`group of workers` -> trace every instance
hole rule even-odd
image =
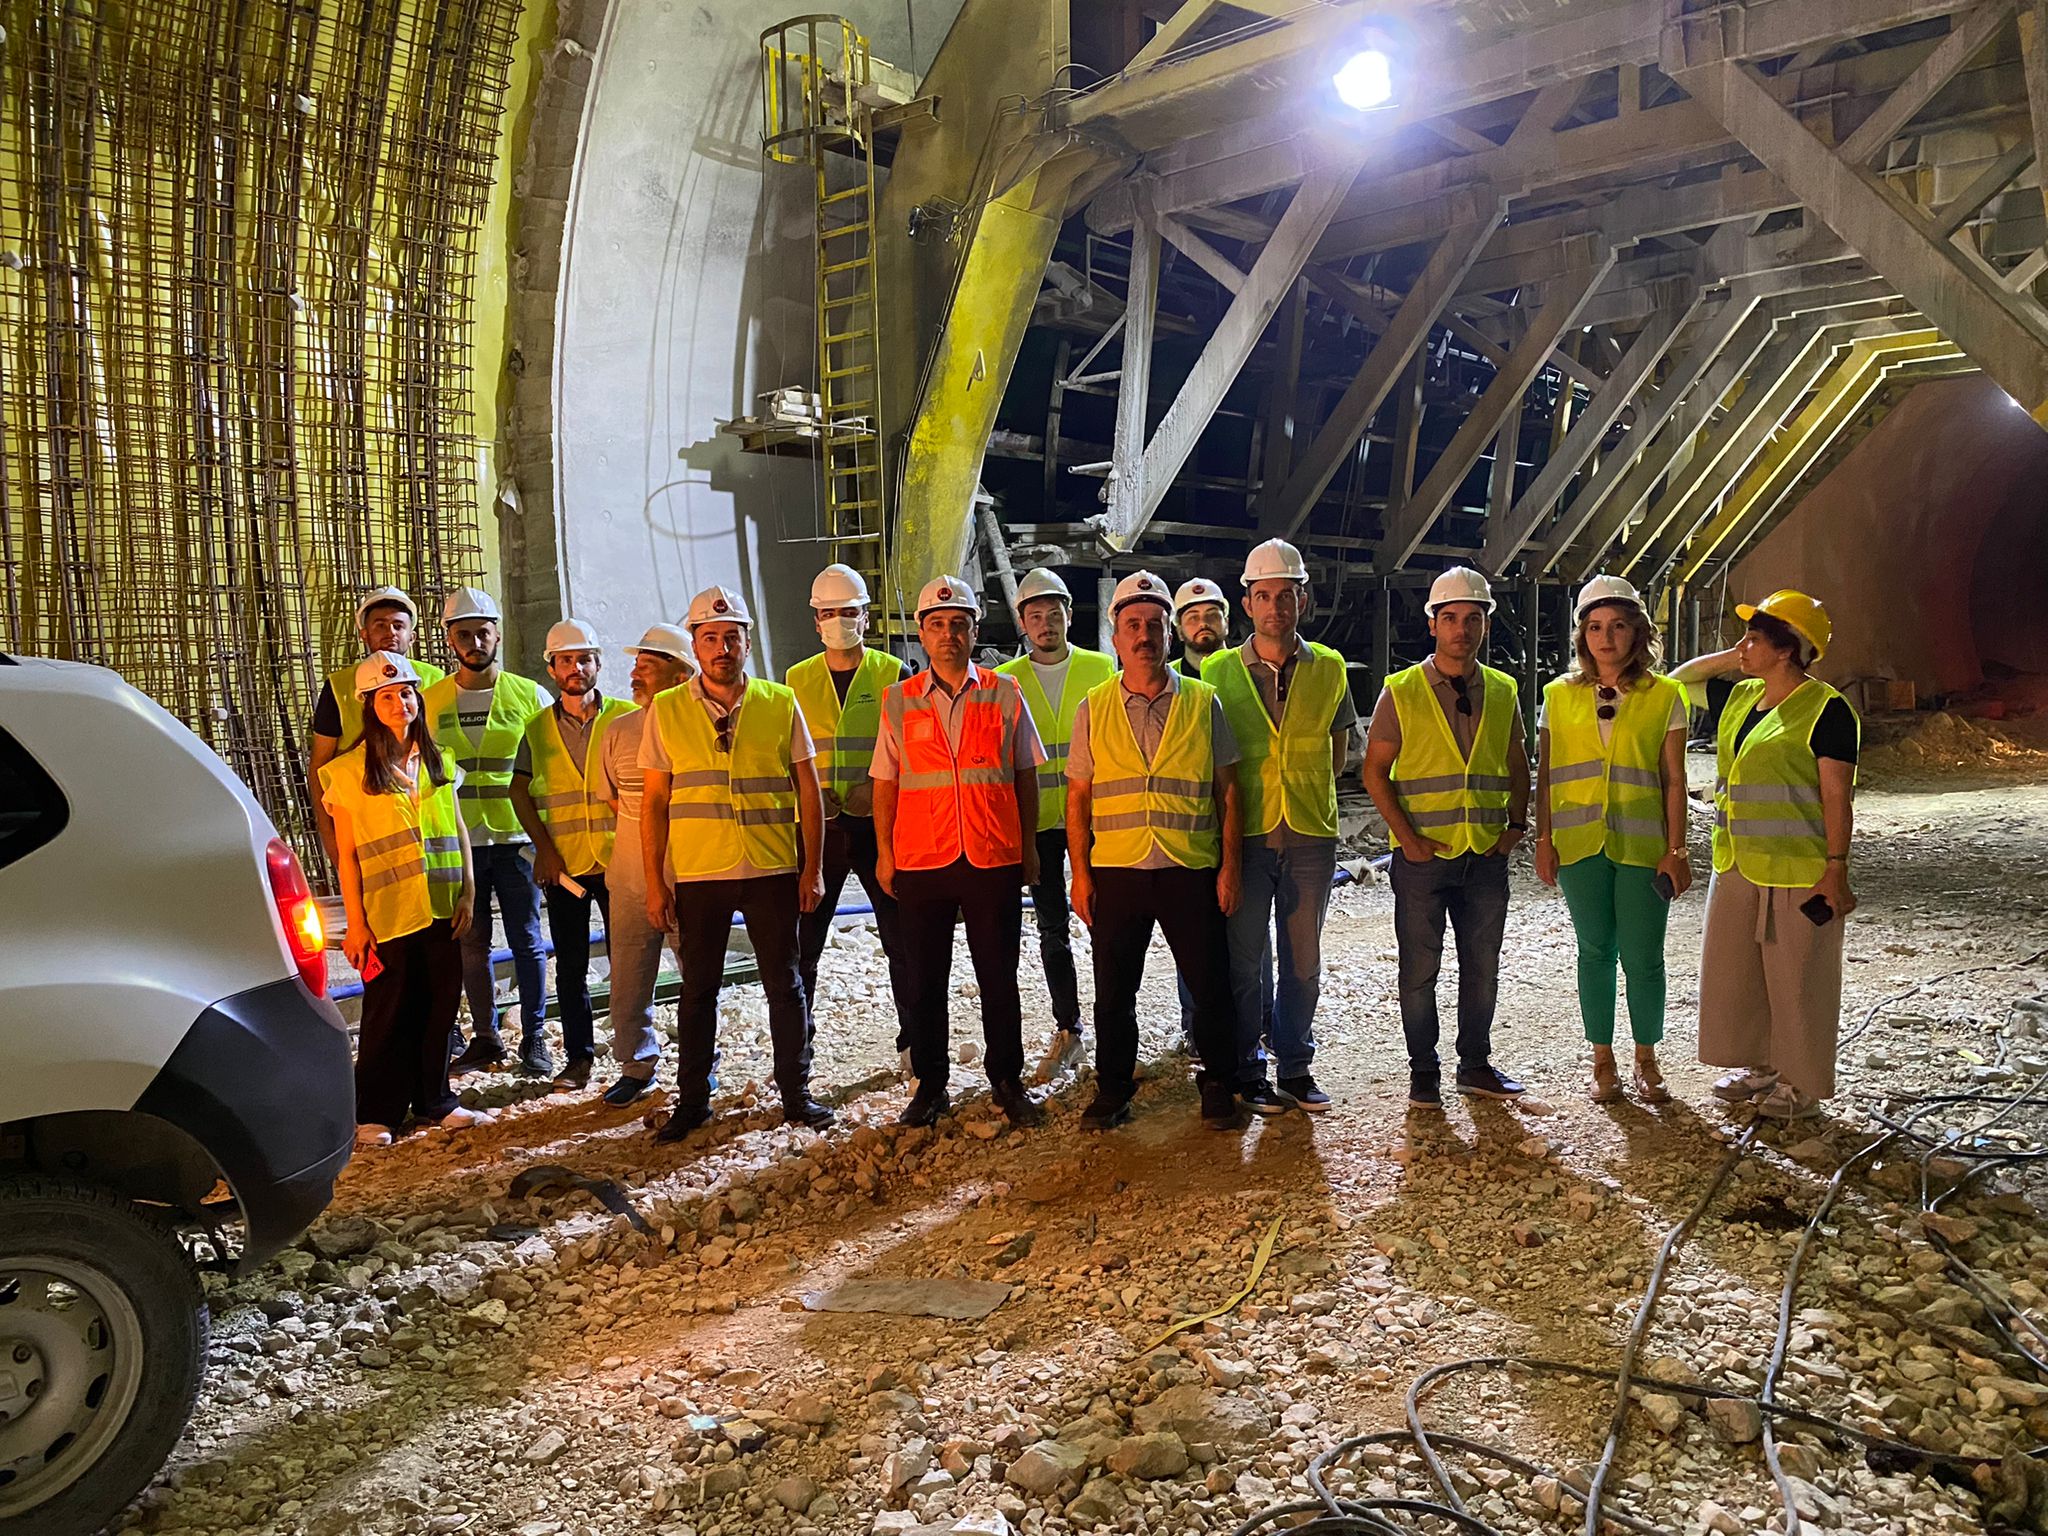
[[[548,692],[501,667],[502,617],[486,592],[457,587],[442,606],[454,673],[409,659],[418,610],[396,587],[371,590],[356,613],[368,658],[329,677],[316,708],[312,756],[320,827],[347,906],[346,954],[365,980],[358,1068],[359,1142],[383,1146],[412,1118],[459,1128],[489,1116],[457,1105],[450,1076],[504,1062],[494,1000],[491,898],[505,926],[522,1010],[518,1071],[585,1089],[596,1057],[588,965],[592,918],[605,929],[616,1076],[601,1098],[627,1106],[653,1086],[660,1057],[653,993],[664,942],[680,956],[675,1107],[655,1134],[675,1142],[712,1119],[719,999],[734,919],[744,924],[767,1004],[776,1089],[789,1124],[830,1125],[810,1085],[819,959],[849,875],[868,896],[887,963],[910,1126],[947,1112],[953,929],[966,927],[993,1101],[1014,1125],[1034,1124],[1019,981],[1024,896],[1030,897],[1053,1017],[1032,1081],[1046,1083],[1087,1056],[1069,914],[1091,928],[1095,1089],[1083,1124],[1103,1130],[1127,1120],[1137,1088],[1137,998],[1155,926],[1172,952],[1204,1121],[1330,1108],[1314,1073],[1323,930],[1337,868],[1337,792],[1357,719],[1343,656],[1301,634],[1312,591],[1300,551],[1277,539],[1252,549],[1240,577],[1249,634],[1230,645],[1231,606],[1217,582],[1125,575],[1109,603],[1114,657],[1071,644],[1072,597],[1056,572],[1033,569],[1016,588],[1024,654],[991,670],[975,661],[982,601],[958,576],[926,583],[914,610],[924,669],[867,644],[871,596],[858,572],[829,565],[810,592],[821,649],[774,684],[749,672],[755,621],[739,593],[713,586],[693,598],[683,625],[656,624],[632,647],[631,703],[604,695],[599,637],[572,618],[547,633]],[[1595,577],[1577,599],[1574,668],[1544,689],[1533,772],[1536,874],[1563,891],[1578,940],[1578,987],[1596,1103],[1624,1096],[1613,1049],[1618,969],[1626,979],[1636,1098],[1660,1104],[1666,911],[1691,886],[1684,754],[1690,705],[1719,706],[1714,855],[1700,999],[1700,1059],[1728,1069],[1713,1091],[1785,1119],[1811,1114],[1831,1092],[1857,728],[1846,701],[1807,672],[1830,640],[1822,605],[1790,591],[1737,611],[1748,627],[1739,646],[1660,675],[1655,625],[1626,580]],[[1529,832],[1532,770],[1514,678],[1481,662],[1495,600],[1479,572],[1457,567],[1434,580],[1425,606],[1433,654],[1386,679],[1366,729],[1362,782],[1389,828],[1400,1006],[1415,1107],[1442,1104],[1436,995],[1447,920],[1458,958],[1455,1088],[1505,1100],[1524,1091],[1491,1057],[1511,852]],[[544,911],[553,943],[565,1062],[558,1073],[545,1043]],[[460,993],[468,993],[471,1036],[455,1032]]]

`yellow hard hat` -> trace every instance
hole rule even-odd
[[[1758,614],[1769,616],[1785,624],[1813,646],[1815,661],[1825,655],[1832,638],[1832,624],[1824,605],[1817,599],[1796,590],[1786,589],[1772,594],[1756,604],[1737,604],[1737,617],[1746,624]]]

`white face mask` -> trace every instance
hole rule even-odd
[[[822,640],[827,648],[841,651],[853,649],[862,642],[862,625],[858,619],[836,616],[821,620],[819,626]]]

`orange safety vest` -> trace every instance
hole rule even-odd
[[[894,858],[899,869],[942,868],[963,857],[979,868],[996,868],[1022,863],[1022,836],[1015,787],[1018,765],[1011,761],[1007,746],[1012,722],[1025,706],[1015,680],[975,666],[960,701],[961,724],[958,754],[951,745],[938,701],[930,697],[931,672],[923,672],[884,691],[883,712],[900,748],[893,839]]]

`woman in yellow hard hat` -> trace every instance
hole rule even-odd
[[[357,1146],[388,1146],[410,1116],[458,1130],[492,1117],[460,1107],[449,1085],[449,1035],[462,990],[461,935],[470,922],[474,898],[473,856],[454,798],[461,770],[439,750],[423,712],[420,673],[401,653],[376,652],[358,665],[355,682],[364,713],[358,745],[328,761],[319,774],[325,805],[333,820],[347,921],[343,948],[364,981],[356,1070]]]
[[[1656,631],[1634,586],[1618,576],[1595,576],[1576,601],[1575,669],[1546,686],[1539,721],[1536,872],[1544,883],[1562,888],[1578,944],[1578,991],[1584,1032],[1593,1049],[1593,1102],[1617,1102],[1623,1093],[1613,1052],[1618,964],[1625,977],[1634,1055],[1632,1086],[1640,1101],[1659,1105],[1671,1099],[1656,1059],[1662,1038],[1666,982],[1664,949],[1668,904],[1693,883],[1686,840],[1685,736],[1688,721],[1684,689],[1653,671],[1660,653]]]
[[[1786,1120],[1812,1115],[1832,1093],[1842,978],[1844,921],[1857,905],[1848,877],[1860,725],[1846,699],[1807,670],[1827,651],[1833,628],[1822,603],[1789,589],[1735,610],[1747,627],[1736,647],[1686,663],[1672,674],[1702,703],[1721,699],[1717,752],[1714,869],[1707,906],[1701,968],[1699,1046],[1702,1062],[1731,1069],[1713,1085],[1716,1095],[1730,1102],[1755,1101],[1759,1113]],[[1721,680],[1738,674],[1744,679],[1723,690]]]

